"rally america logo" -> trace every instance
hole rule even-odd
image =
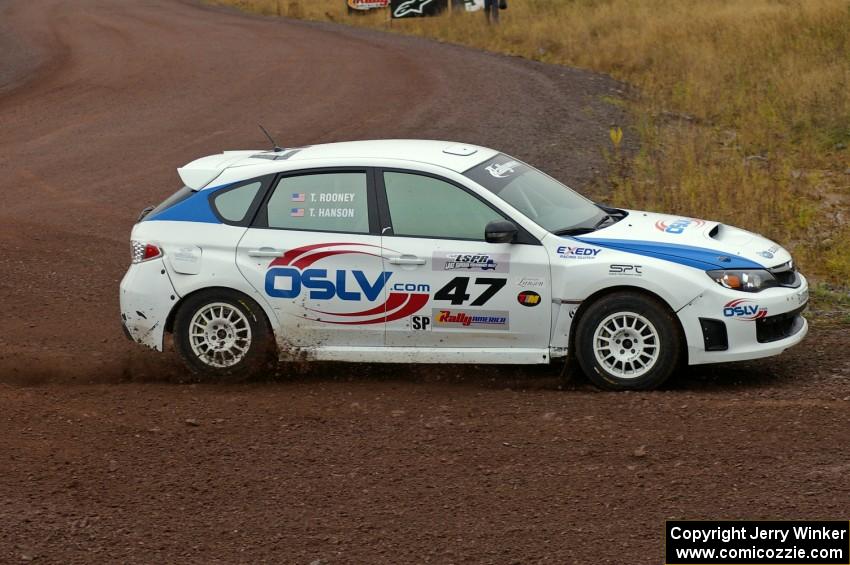
[[[363,255],[380,259],[382,251],[392,251],[374,245],[346,243],[331,243],[305,246],[289,250],[282,257],[274,259],[269,265],[265,279],[265,293],[274,298],[294,300],[305,296],[315,302],[377,302],[377,304],[351,312],[334,309],[319,309],[308,306],[309,302],[304,303],[305,314],[302,318],[338,325],[365,325],[380,324],[409,317],[425,307],[430,298],[430,285],[413,282],[398,282],[390,284],[391,272],[380,272],[373,280],[362,270],[344,268],[333,271],[320,267],[323,260],[341,255]]]
[[[432,312],[432,318],[434,326],[438,327],[465,329],[471,328],[493,330],[509,330],[509,313],[506,311],[489,311],[467,310],[445,309],[434,309]]]

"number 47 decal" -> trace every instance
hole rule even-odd
[[[453,305],[462,305],[471,298],[467,292],[469,285],[470,277],[456,277],[434,294],[435,300],[444,301],[449,301]],[[474,285],[483,285],[488,287],[471,303],[471,306],[483,306],[502,288],[506,285],[508,279],[484,278],[475,278]]]

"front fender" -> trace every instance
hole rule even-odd
[[[645,258],[638,262],[630,257],[610,257],[607,261],[598,260],[592,264],[553,267],[553,296],[564,302],[580,303],[599,292],[617,288],[636,288],[650,293],[658,297],[675,312],[681,309],[705,291],[706,282],[711,282],[702,271]]]
[[[579,309],[595,296],[612,291],[634,289],[656,296],[668,306],[673,312],[677,312],[703,294],[705,282],[710,282],[702,271],[643,257],[637,258],[611,251],[606,258],[602,254],[591,260],[553,263],[553,309],[552,348],[566,348],[574,320]]]

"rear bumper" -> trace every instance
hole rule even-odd
[[[173,286],[161,258],[147,262],[131,265],[120,284],[120,302],[122,325],[126,336],[133,341],[162,352],[166,321],[171,310],[179,298]]]

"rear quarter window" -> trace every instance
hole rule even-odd
[[[213,200],[213,206],[215,210],[224,220],[235,223],[239,223],[246,219],[246,216],[259,191],[262,186],[262,182],[257,181],[221,191],[214,195]]]
[[[158,205],[146,215],[146,219],[150,219],[160,213],[189,198],[194,192],[191,188],[184,186],[176,192],[171,195]]]

